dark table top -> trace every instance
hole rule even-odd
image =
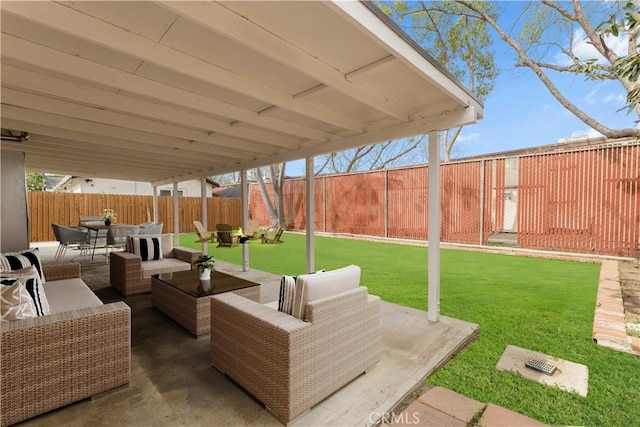
[[[200,280],[198,270],[194,270],[182,271],[157,275],[153,277],[178,289],[195,297],[202,297],[260,285],[259,283],[253,282],[242,278],[217,271],[211,272],[211,279],[208,281]]]

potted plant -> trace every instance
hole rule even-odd
[[[111,209],[104,209],[103,212],[103,216],[105,223],[105,225],[110,225],[111,223],[115,223],[117,220],[117,215],[115,211]]]
[[[200,272],[200,280],[210,280],[210,275],[212,271],[215,271],[215,262],[211,256],[204,254],[198,257],[194,262],[193,266]]]

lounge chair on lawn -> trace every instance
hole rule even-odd
[[[222,246],[231,247],[238,245],[238,235],[233,235],[233,227],[228,224],[216,224],[217,235],[218,243],[218,247]]]
[[[194,220],[193,223],[197,231],[198,238],[199,239],[194,242],[198,243],[209,242],[215,242],[217,238],[216,233],[211,233],[211,236],[208,236],[206,231],[205,230],[203,225],[200,221]]]
[[[284,243],[281,239],[282,233],[283,235],[284,230],[283,228],[279,228],[275,234],[273,238],[268,238],[265,234],[261,234],[261,239],[262,243]]]

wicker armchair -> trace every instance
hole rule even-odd
[[[306,302],[303,320],[250,300],[233,293],[218,294],[211,299],[211,331],[210,358],[212,365],[230,377],[266,406],[269,411],[282,422],[288,423],[372,367],[380,358],[381,335],[380,322],[380,298],[367,294],[367,288],[359,287],[331,296]]]
[[[148,238],[159,237],[161,240],[163,259],[154,261],[142,261],[141,256],[128,252],[110,252],[110,284],[125,296],[147,293],[151,291],[151,275],[176,271],[191,270],[194,262],[203,252],[185,247],[174,247],[172,241],[172,235],[168,234],[162,235],[154,235],[138,236]]]
[[[2,426],[14,424],[29,418],[112,389],[128,384],[130,380],[130,308],[123,302],[115,302],[32,318],[1,323],[1,358],[0,362],[1,394],[0,418]],[[76,264],[42,266],[46,279],[45,292],[56,286],[56,281],[80,277],[80,266]]]

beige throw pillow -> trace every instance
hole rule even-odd
[[[36,311],[37,316],[42,316],[50,313],[50,309],[38,271],[34,265],[20,269],[0,272],[0,279],[20,279],[28,293],[31,297]]]
[[[36,317],[37,315],[35,306],[31,297],[25,286],[23,279],[2,279],[0,288],[0,305],[1,321],[4,322],[29,318]]]

